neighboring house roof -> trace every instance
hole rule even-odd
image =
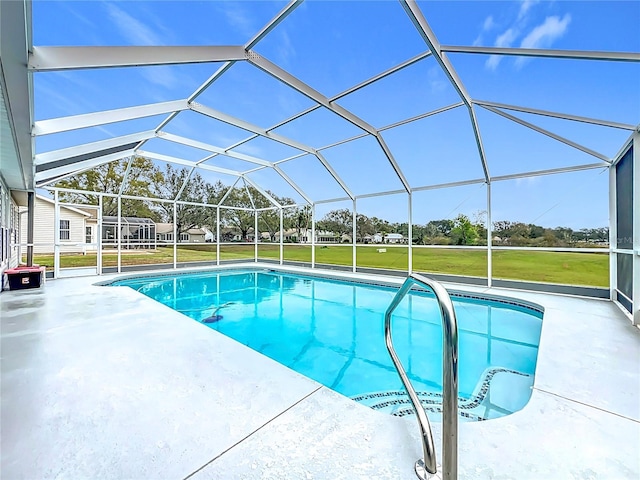
[[[91,217],[92,215],[91,214],[77,208],[71,207],[67,205],[61,204],[60,205],[60,209],[65,209],[71,211],[75,213],[80,214],[86,217]],[[46,197],[40,195],[36,195],[36,199],[44,201],[53,205],[55,205],[55,201]]]
[[[391,239],[402,239],[404,238],[402,234],[395,233],[391,233],[386,235],[386,238]]]

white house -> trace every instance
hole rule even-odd
[[[59,224],[59,233],[60,253],[85,253],[89,249],[96,250],[95,246],[91,247],[85,244],[96,242],[97,225],[95,216],[88,212],[89,208],[85,210],[65,205],[60,205]],[[55,235],[54,212],[54,200],[36,194],[34,216],[34,254],[50,254],[54,252]],[[22,225],[27,225],[27,215],[26,208],[22,207],[20,212]],[[20,241],[23,245],[27,243],[27,229],[22,227]],[[26,247],[22,247],[22,251],[26,252]]]
[[[325,231],[319,230],[315,230],[315,243],[340,243],[341,240],[341,236],[336,236],[334,232]],[[300,239],[300,243],[306,243],[311,244],[312,234],[312,229],[308,229],[303,231]]]
[[[179,243],[203,243],[206,241],[212,242],[214,237],[212,232],[206,228],[195,227],[179,234]],[[174,227],[173,223],[156,223],[156,239],[158,243],[173,243],[174,239]]]
[[[396,233],[392,233],[385,235],[385,242],[390,244],[394,244],[401,243],[399,244],[406,243],[406,241],[402,234]]]

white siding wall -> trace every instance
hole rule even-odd
[[[55,232],[54,217],[54,205],[40,198],[36,198],[35,206],[34,225],[34,254],[53,254],[54,248],[54,236]],[[60,208],[60,220],[68,220],[70,228],[69,240],[61,240],[65,243],[83,244],[85,240],[85,216],[62,206]],[[84,245],[61,245],[60,250],[61,253],[83,253],[84,249]],[[21,243],[27,244],[27,234],[26,229],[27,215],[22,215],[23,227],[21,230]],[[23,250],[26,254],[26,246]]]
[[[19,264],[18,249],[14,247],[15,243],[14,230],[19,229],[16,212],[17,207],[4,183],[0,178],[0,224],[5,230],[9,230],[8,243],[5,247],[8,247],[8,251],[4,253],[3,258],[0,258],[0,290],[2,290],[2,280],[4,277],[3,273],[6,269],[15,267]],[[1,237],[0,241],[5,241]]]

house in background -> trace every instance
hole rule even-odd
[[[36,195],[34,217],[34,246],[33,253],[38,254],[53,254],[56,240],[60,243],[60,253],[85,253],[89,250],[96,250],[96,246],[87,244],[96,243],[97,221],[95,214],[89,213],[91,207],[60,205],[59,222],[59,238],[55,239],[55,211],[54,201],[41,195]],[[22,228],[19,242],[23,245],[27,243],[27,228]],[[22,225],[27,225],[26,207],[21,207],[20,212]],[[26,247],[22,247],[22,252],[26,251]]]
[[[403,244],[407,243],[407,239],[404,238],[402,234],[396,233],[390,233],[386,235],[385,236],[385,243],[394,244]]]
[[[188,230],[179,234],[178,243],[201,243],[214,241],[214,234],[209,229],[197,227]],[[167,243],[174,243],[174,227],[173,223],[156,223],[155,225],[156,239],[158,244]]]

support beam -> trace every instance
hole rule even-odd
[[[355,197],[355,196],[351,190],[347,186],[343,180],[341,179],[337,173],[320,152],[316,152],[315,156],[316,156],[321,163],[334,179],[341,187],[349,197],[352,201]]]
[[[172,101],[104,111],[78,115],[36,121],[32,132],[33,136],[39,136],[92,127],[118,122],[148,117],[158,115],[182,111],[189,108],[186,100]]]
[[[153,152],[139,150],[135,153],[140,156],[170,163],[191,167],[195,167],[201,169],[233,176],[240,177],[241,173],[237,171],[209,165],[201,164],[171,156],[166,155]]]
[[[202,142],[170,133],[160,131],[157,136],[161,139],[180,144],[221,155],[255,164],[265,166],[272,166],[272,163],[266,160],[244,154],[226,150],[223,148],[215,146]]]
[[[319,92],[263,57],[250,50],[247,54],[247,59],[250,63],[317,103],[321,105],[350,123],[375,137],[388,160],[407,192],[411,191],[408,182],[387,146],[378,131],[371,125],[351,112],[337,104],[332,102],[326,97]]]
[[[538,132],[551,138],[581,151],[597,158],[607,163],[611,163],[611,160],[606,156],[600,153],[586,147],[547,130],[530,123],[493,107],[487,106],[482,107],[494,113],[533,130]]]
[[[61,149],[42,153],[35,156],[34,165],[38,166],[61,160],[65,160],[73,158],[81,158],[85,156],[89,157],[93,154],[100,154],[100,152],[105,152],[102,154],[115,153],[118,149],[123,150],[131,148],[136,145],[129,146],[145,139],[154,138],[156,135],[154,131],[146,131],[99,141]]]
[[[633,250],[632,267],[633,271],[632,286],[633,306],[632,319],[633,325],[640,326],[640,132],[635,132],[633,142],[633,173],[632,186],[633,198],[632,202],[633,220]]]
[[[353,201],[352,224],[352,272],[356,273],[357,269],[357,249],[356,245],[357,227],[357,209],[356,200],[354,197]]]
[[[31,191],[27,193],[28,212],[27,235],[27,266],[33,266],[33,251],[34,235],[35,213],[35,192]]]
[[[493,55],[504,55],[534,57],[543,57],[588,60],[623,61],[640,62],[640,53],[628,52],[585,51],[573,50],[530,49],[521,48],[499,47],[463,46],[456,46],[444,45],[440,47],[440,52],[460,53]]]
[[[408,191],[407,199],[408,197],[408,262],[407,267],[408,275],[411,275],[413,272],[413,264],[412,260],[413,247],[412,249],[413,241],[413,237],[412,239],[413,231],[412,224],[413,220],[412,205],[412,193]]]
[[[473,131],[486,181],[490,181],[490,175],[480,134],[477,122],[470,97],[467,91],[448,58],[443,53],[440,44],[421,11],[414,0],[400,0],[401,3],[407,14],[420,34],[452,85],[458,93],[461,99],[468,108]]]
[[[312,246],[311,255],[311,269],[315,268],[315,263],[316,231],[316,208],[315,204],[312,204],[311,207],[312,226],[311,233],[311,248]]]
[[[257,190],[275,206],[282,209],[282,205],[277,201],[265,190],[249,178],[247,177],[242,177],[243,181],[247,182],[253,186]],[[255,204],[254,207],[255,209]]]
[[[273,167],[276,172],[306,201],[309,205],[313,203],[309,197],[305,193],[278,165],[274,165]]]
[[[243,47],[248,51],[252,48],[275,28],[292,12],[299,6],[301,5],[303,0],[292,0],[268,23]]]
[[[315,149],[296,141],[268,131],[262,128],[245,121],[198,103],[192,102],[189,107],[194,111],[236,127],[240,128],[291,147],[309,153],[315,153]]]
[[[237,62],[233,61],[234,62],[226,62],[215,72],[202,84],[188,97],[187,102],[190,103],[192,102],[199,96],[210,86],[233,66]]]
[[[490,289],[492,286],[492,241],[492,210],[491,187],[491,183],[486,183],[487,193],[487,218],[486,223],[487,239],[487,285]]]
[[[29,56],[28,67],[30,71],[37,72],[98,68],[131,67],[158,65],[205,63],[217,62],[245,60],[245,49],[241,46],[83,46],[79,47],[57,46],[41,46],[33,48],[33,52]]]
[[[538,115],[591,124],[633,131],[635,131],[637,127],[633,125],[579,116],[556,112],[513,105],[479,100],[473,100],[473,103],[480,106],[486,106]]]
[[[48,180],[57,181],[61,179],[60,177],[77,174],[96,167],[100,165],[131,156],[136,152],[132,149],[120,152],[93,158],[89,160],[69,164],[43,170],[38,169],[35,177],[38,187],[43,187],[45,184],[52,183]]]
[[[60,212],[59,193],[56,189],[54,192],[54,224],[53,228],[54,234],[54,278],[60,278]]]

